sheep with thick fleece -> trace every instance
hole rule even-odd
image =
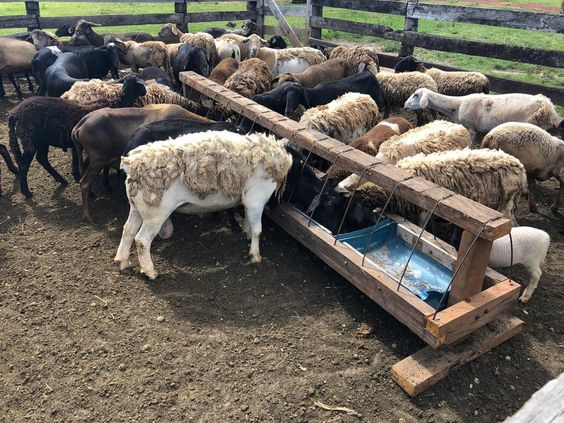
[[[200,47],[206,50],[206,58],[210,67],[214,67],[218,63],[218,58],[216,45],[213,36],[207,33],[201,32],[195,33],[187,33],[183,34],[180,38],[181,43],[189,44],[196,47]]]
[[[515,222],[514,213],[515,204],[526,187],[526,176],[525,169],[519,160],[508,154],[498,150],[466,148],[462,150],[444,151],[425,155],[421,153],[398,161],[396,166],[416,176],[422,177],[438,185],[493,209],[500,211],[508,218]],[[360,185],[357,192],[362,202],[373,209],[384,205],[388,197],[389,193],[379,186],[368,182]],[[400,214],[418,214],[420,210],[416,206],[394,195],[390,203],[391,210]],[[352,192],[357,184],[358,178],[355,174],[338,184],[340,192]]]
[[[122,91],[123,84],[115,81],[104,81],[96,79],[86,81],[79,81],[74,84],[71,89],[61,96],[61,98],[85,104],[89,104],[95,102],[105,102],[108,107],[113,107],[114,104],[118,104],[122,97]],[[188,110],[195,111],[195,105],[184,97],[173,91],[168,87],[158,83],[155,82],[146,84],[146,94],[137,98],[133,103],[133,107],[142,107],[151,104],[174,104],[179,105]]]
[[[238,68],[225,82],[224,86],[237,93],[245,97],[250,98],[271,89],[272,74],[269,67],[264,61],[255,58],[243,61]]]
[[[388,72],[381,72],[376,77],[383,92],[384,97],[388,100],[390,106],[404,106],[405,103],[415,91],[421,88],[426,88],[432,91],[437,91],[437,83],[429,76],[420,72],[410,72],[397,74]]]
[[[461,125],[441,120],[437,120],[420,127],[414,128],[400,135],[391,137],[380,145],[379,151],[375,157],[385,163],[394,164],[406,157],[413,156],[420,153],[428,154],[441,151],[462,149],[470,146],[472,142],[468,130]]]
[[[474,140],[485,134],[500,124],[508,122],[522,122],[534,124],[545,130],[564,125],[564,121],[559,115],[550,99],[541,94],[531,95],[519,93],[495,95],[477,94],[472,94],[460,97],[443,95],[425,88],[420,88],[412,94],[410,98],[406,101],[404,107],[410,110],[421,110],[430,109],[440,112],[456,123],[464,125],[470,132]]]
[[[157,41],[149,41],[141,43],[138,43],[134,41],[126,41],[122,43],[116,41],[116,43],[121,50],[123,50],[123,60],[126,64],[130,65],[133,72],[138,72],[139,67],[146,67],[153,66],[160,67],[170,73],[171,64],[169,58],[169,54],[166,46],[163,42]]]
[[[519,300],[524,303],[529,301],[537,286],[542,273],[541,267],[544,262],[550,243],[550,236],[545,232],[539,229],[532,227],[520,226],[511,229],[511,236],[506,235],[493,241],[489,262],[489,267],[508,267],[512,264],[522,264],[530,274],[528,283]]]
[[[124,226],[122,237],[115,259],[122,271],[129,266],[129,251],[134,238],[137,246],[138,256],[142,270],[151,280],[157,277],[150,254],[151,243],[171,213],[177,211],[189,214],[197,214],[228,209],[241,204],[245,207],[244,231],[251,239],[250,255],[252,262],[260,262],[259,238],[262,229],[261,219],[264,206],[275,192],[283,193],[288,172],[292,164],[292,157],[286,150],[284,144],[273,137],[257,133],[245,136],[225,131],[210,131],[185,135],[175,139],[148,144],[132,150],[127,157],[122,158],[121,167],[127,175],[126,190],[131,205],[128,219]]]
[[[214,82],[220,85],[224,85],[226,81],[239,67],[239,63],[234,59],[230,58],[226,58],[221,60],[218,64],[212,71],[210,74],[209,79]]]
[[[527,123],[509,122],[496,127],[485,136],[481,144],[483,148],[499,149],[519,159],[524,166],[527,172],[529,195],[528,200],[530,211],[537,213],[537,205],[535,201],[536,187],[536,180],[544,181],[552,177],[556,178],[560,184],[559,191],[551,207],[552,213],[557,213],[561,203],[564,199],[564,142],[535,125]]]
[[[350,145],[355,148],[365,153],[375,156],[378,152],[380,145],[390,138],[394,136],[400,135],[412,129],[412,125],[405,119],[400,117],[391,117],[380,122],[370,130],[360,137],[352,141]],[[338,164],[334,164],[326,173],[329,178],[336,181],[340,181],[349,176],[350,172],[343,168]]]
[[[338,46],[331,50],[329,57],[329,59],[342,58],[358,63],[365,60],[367,56],[371,59],[367,64],[367,69],[375,75],[380,71],[378,54],[376,48],[368,45],[356,45],[354,46]]]
[[[305,112],[300,120],[301,123],[307,127],[326,134],[346,144],[350,144],[355,139],[361,136],[376,125],[380,119],[380,115],[377,104],[369,95],[356,93],[347,93],[327,104],[309,109]]]
[[[229,58],[235,59],[237,62],[241,62],[241,54],[239,46],[237,42],[233,40],[227,39],[215,39],[216,48],[217,52],[217,60],[221,61],[222,59]]]

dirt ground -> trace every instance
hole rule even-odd
[[[561,224],[547,210],[557,185],[544,182],[539,193],[541,215],[528,214],[522,202],[518,215],[521,224],[539,227],[551,233],[552,243],[538,289],[529,305],[518,304],[513,313],[526,322],[523,333],[455,372],[433,388],[412,400],[391,380],[390,366],[423,347],[424,343],[266,218],[262,245],[263,263],[251,266],[246,256],[248,245],[240,230],[225,225],[220,217],[174,216],[175,235],[167,241],[156,239],[152,252],[160,278],[150,283],[136,272],[129,275],[120,274],[112,261],[128,211],[123,187],[118,187],[113,195],[104,194],[100,183],[94,188],[99,198],[92,204],[97,224],[91,225],[81,220],[79,188],[75,183],[61,189],[35,161],[30,171],[31,200],[25,200],[13,185],[13,177],[1,163],[3,195],[0,199],[0,419],[5,422],[363,422],[497,422],[516,411],[537,389],[563,371],[564,237],[557,232]],[[7,144],[6,111],[16,103],[9,86],[9,97],[0,103],[0,142]],[[70,155],[51,149],[51,163],[70,181]],[[313,401],[354,409],[361,417],[319,409]],[[376,330],[370,338],[359,341],[354,336],[361,323],[370,323]],[[516,277],[519,281],[526,274],[517,268]]]

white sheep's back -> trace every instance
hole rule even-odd
[[[203,199],[220,191],[229,196],[241,195],[245,183],[261,164],[267,177],[279,185],[283,184],[291,164],[291,157],[286,151],[284,145],[273,137],[257,133],[246,136],[226,131],[208,131],[194,134],[189,134],[173,139],[151,143],[132,150],[127,157],[122,158],[122,167],[128,175],[127,181],[128,195],[134,196],[141,191],[146,202],[159,204],[163,192],[168,189],[174,180],[180,178],[187,188]]]

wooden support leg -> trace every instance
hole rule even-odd
[[[463,263],[462,263],[467,251],[471,246],[476,236],[468,231],[463,231],[462,237],[458,253],[458,258],[454,268],[455,270],[462,265],[453,282],[450,291],[448,305],[453,305],[478,293],[482,290],[486,269],[488,265],[492,242],[481,238],[476,241],[472,249],[467,256]]]
[[[448,376],[449,372],[473,360],[519,333],[522,329],[523,321],[515,317],[501,316],[500,318],[477,331],[469,339],[455,347],[446,347],[442,349],[436,349],[428,346],[392,366],[392,377],[410,396],[414,397]]]

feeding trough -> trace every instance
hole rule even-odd
[[[180,76],[187,97],[196,92],[284,138],[304,149],[342,167],[366,180],[377,184],[389,192],[462,228],[463,232],[458,251],[411,222],[395,215],[384,216],[375,227],[336,236],[287,202],[265,212],[267,216],[341,275],[426,342],[428,346],[392,366],[392,378],[409,394],[414,396],[446,377],[451,370],[468,362],[521,332],[523,321],[503,313],[518,300],[520,285],[487,267],[493,240],[510,233],[511,223],[498,212],[378,160],[328,136],[308,128],[192,72],[182,72]]]

